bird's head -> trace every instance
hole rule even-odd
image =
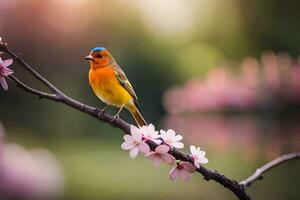
[[[106,48],[102,47],[97,47],[93,49],[92,49],[89,55],[84,58],[90,61],[92,65],[96,65],[100,67],[103,67],[111,64],[114,60],[113,58]]]

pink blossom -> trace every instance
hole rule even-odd
[[[5,78],[6,77],[12,74],[13,72],[12,70],[7,67],[9,66],[13,63],[13,59],[9,59],[2,61],[1,57],[0,59],[0,83],[2,87],[4,90],[8,90],[8,86]]]
[[[183,180],[188,181],[190,177],[190,173],[194,173],[196,170],[194,166],[188,162],[180,162],[182,163],[178,163],[177,166],[172,169],[169,174],[169,177],[173,182],[179,175]]]
[[[145,154],[149,153],[150,149],[150,148],[146,142],[144,141],[143,140],[142,133],[141,135],[140,129],[134,126],[132,126],[130,127],[131,135],[124,135],[124,137],[123,137],[125,141],[126,142],[122,143],[121,148],[124,150],[130,150],[130,152],[129,153],[131,158],[135,158],[138,154],[139,151]]]
[[[64,184],[64,178],[62,169],[54,155],[45,149],[36,149],[28,150],[17,144],[8,143],[4,145],[0,157],[0,175],[1,179],[0,184],[0,194],[7,197],[7,199],[56,199],[62,195]]]
[[[2,39],[0,36],[0,45],[2,45],[3,44]],[[0,51],[0,56],[3,52]]]
[[[162,130],[160,130],[161,136],[161,137],[165,143],[171,146],[172,147],[174,147],[180,149],[184,147],[184,144],[182,142],[178,142],[184,138],[180,135],[176,135],[175,131],[171,129],[170,129],[166,131]]]
[[[163,162],[164,162],[171,165],[174,164],[175,159],[174,158],[172,155],[168,154],[168,152],[170,149],[170,147],[166,145],[161,145],[156,147],[154,152],[151,152],[146,155],[146,157],[152,160],[155,167],[159,167],[162,161]]]
[[[162,141],[158,138],[161,138],[161,136],[160,136],[158,131],[155,131],[155,128],[153,124],[149,124],[148,126],[144,126],[140,128],[140,132],[141,132],[144,138],[144,139],[152,141],[156,143],[157,144],[161,144]]]
[[[198,168],[200,168],[200,164],[204,164],[208,163],[208,159],[205,157],[206,153],[205,151],[201,151],[199,147],[197,148],[193,145],[190,146],[191,155],[194,160],[194,165]]]

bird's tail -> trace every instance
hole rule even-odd
[[[139,111],[136,106],[129,106],[131,107],[127,109],[130,111],[130,112],[136,123],[139,127],[146,126],[147,124],[147,123]]]

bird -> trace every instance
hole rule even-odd
[[[95,94],[100,100],[107,105],[101,110],[100,115],[110,106],[113,106],[119,108],[118,112],[114,116],[113,120],[116,120],[123,108],[126,108],[131,114],[136,123],[139,127],[146,126],[147,123],[140,112],[138,108],[138,98],[133,88],[126,75],[122,69],[117,63],[113,57],[107,49],[103,47],[96,47],[91,50],[88,56],[84,58],[90,61],[90,68],[88,76],[90,86]]]

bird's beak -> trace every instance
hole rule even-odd
[[[94,57],[90,55],[89,55],[85,57],[85,59],[90,60],[94,60]]]

